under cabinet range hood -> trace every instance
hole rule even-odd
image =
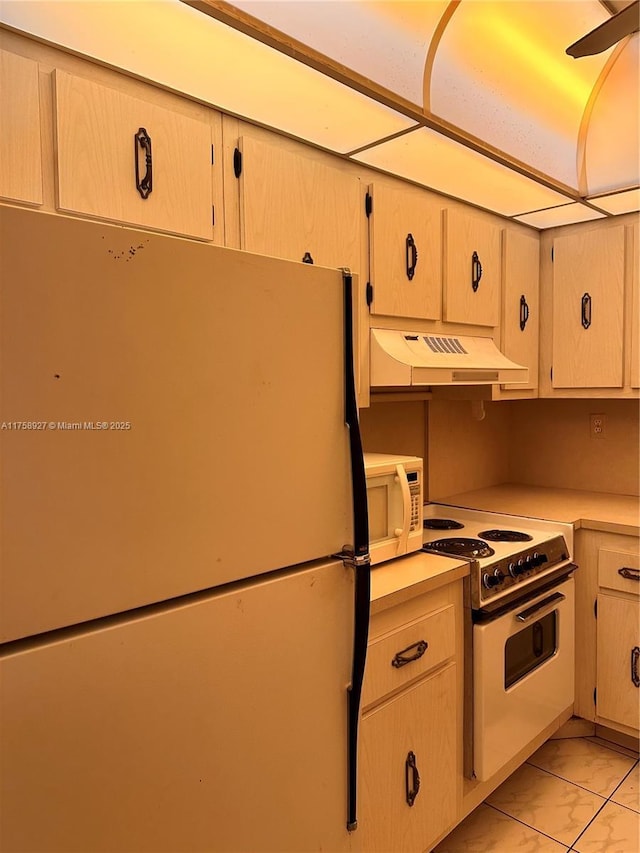
[[[528,368],[511,361],[498,350],[491,338],[445,335],[381,329],[373,328],[371,332],[370,370],[372,388],[444,385],[467,385],[528,382]]]

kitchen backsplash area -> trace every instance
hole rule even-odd
[[[640,464],[640,408],[637,400],[590,399],[562,400],[540,399],[509,403],[511,427],[509,465],[511,482],[628,495],[638,495]],[[600,420],[603,415],[602,432],[596,433],[591,421]]]
[[[440,400],[378,403],[360,413],[364,450],[422,456],[425,463],[425,499],[437,501],[454,494],[508,482],[638,496],[640,464],[640,408],[637,400],[536,399],[532,400],[485,402],[482,407],[469,401]],[[603,433],[593,431],[593,416],[603,416]]]
[[[423,401],[391,402],[372,403],[371,407],[360,410],[360,423],[363,447],[366,452],[375,452],[417,456],[425,460],[425,484],[426,482],[427,412],[427,403]]]

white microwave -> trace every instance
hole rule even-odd
[[[369,535],[371,563],[376,564],[418,550],[422,547],[423,465],[423,461],[420,457],[372,453],[365,453],[364,458],[367,488]]]

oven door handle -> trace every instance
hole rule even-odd
[[[524,623],[539,616],[540,612],[550,606],[554,606],[559,603],[565,600],[566,596],[561,593],[556,592],[540,601],[516,615],[517,620]]]

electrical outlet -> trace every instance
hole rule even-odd
[[[590,434],[592,438],[602,439],[606,437],[605,430],[605,414],[590,414]]]

